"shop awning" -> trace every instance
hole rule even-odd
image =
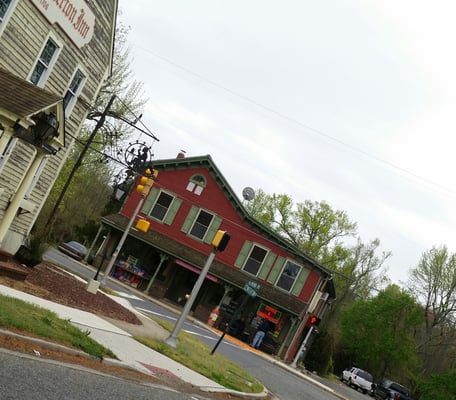
[[[181,260],[177,259],[174,260],[175,264],[176,264],[185,268],[199,275],[201,272],[201,270]],[[206,278],[207,279],[211,281],[217,283],[219,282],[219,279],[207,273]]]

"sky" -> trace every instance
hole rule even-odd
[[[333,209],[345,211],[350,219],[358,224],[358,235],[365,244],[377,238],[382,242],[378,251],[393,252],[387,263],[389,279],[401,285],[407,281],[410,268],[416,267],[423,253],[435,246],[445,245],[456,254],[456,197],[454,144],[456,91],[455,1],[394,0],[284,1],[195,0],[185,2],[173,0],[120,0],[121,21],[131,29],[128,35],[132,71],[136,80],[142,82],[147,103],[141,120],[159,140],[153,144],[154,159],[174,158],[183,149],[187,156],[210,155],[241,201],[243,188],[248,187],[271,194],[287,194],[297,203],[307,200],[327,202]]]

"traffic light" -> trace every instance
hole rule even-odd
[[[139,180],[139,184],[137,185],[136,190],[144,197],[146,197],[149,193],[158,174],[158,170],[152,169],[152,170],[148,168],[145,172],[144,175],[141,176]]]
[[[229,233],[225,231],[219,230],[218,230],[212,241],[212,244],[215,249],[219,251],[223,251],[226,247],[231,237]]]
[[[320,322],[320,318],[316,317],[315,315],[311,315],[309,319],[310,324],[313,326],[318,326]]]
[[[146,233],[149,229],[150,225],[150,223],[148,220],[144,219],[139,219],[137,223],[136,224],[136,229],[137,229]]]

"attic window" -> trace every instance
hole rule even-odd
[[[206,185],[206,180],[204,176],[198,174],[192,176],[189,181],[186,189],[191,192],[192,192],[197,195],[201,194]]]

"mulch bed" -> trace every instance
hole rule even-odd
[[[71,307],[90,312],[103,316],[133,324],[139,325],[142,323],[135,314],[112,299],[103,293],[99,291],[95,294],[91,293],[86,290],[86,283],[72,275],[48,263],[44,262],[33,268],[29,268],[25,280],[18,279],[14,279],[8,276],[0,276],[0,283],[39,297]],[[24,268],[11,260],[7,262],[9,270],[16,268]],[[6,262],[5,261],[0,264],[0,271]]]

